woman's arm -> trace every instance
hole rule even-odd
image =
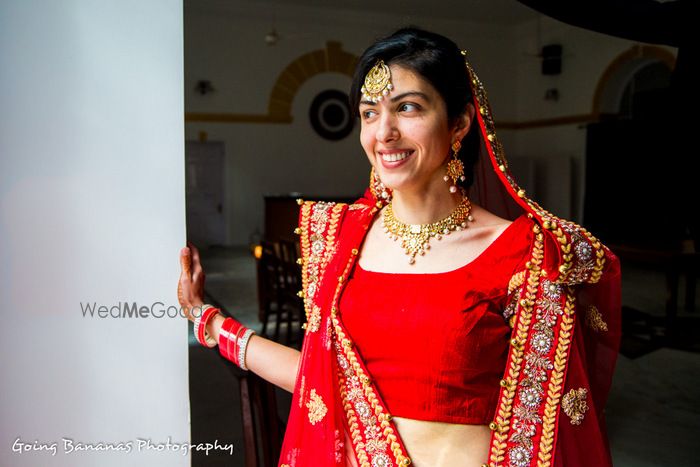
[[[300,356],[300,352],[292,348],[285,346],[263,337],[253,335],[248,344],[245,359],[246,366],[257,375],[287,391],[293,392],[296,380],[297,370]],[[208,325],[207,330],[218,342],[219,332],[225,318],[221,315],[216,315]]]
[[[264,379],[290,392],[294,390],[300,353],[296,350],[262,337],[253,335],[249,340],[245,360],[246,366]],[[195,321],[191,311],[194,307],[202,307],[205,275],[201,265],[199,253],[196,247],[189,242],[187,247],[182,249],[180,253],[181,274],[178,286],[178,301],[187,314],[188,319]],[[218,313],[207,325],[207,332],[218,341],[221,328],[225,318]]]

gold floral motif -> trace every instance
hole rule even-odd
[[[566,414],[570,417],[571,424],[579,426],[584,418],[585,413],[589,408],[586,401],[587,395],[587,389],[582,387],[577,389],[572,389],[562,398],[562,408]]]
[[[373,454],[380,453],[384,452],[387,448],[386,442],[379,438],[374,438],[372,439],[368,439],[365,445],[367,452]]]
[[[604,321],[600,312],[594,305],[590,305],[586,311],[586,323],[589,327],[595,331],[600,332],[604,332],[608,330],[607,323]]]
[[[322,341],[323,345],[326,350],[330,350],[331,346],[332,337],[333,329],[332,331],[331,317],[329,316],[326,318],[324,331],[322,335]]]
[[[309,319],[307,324],[307,328],[308,332],[316,332],[319,330],[321,321],[321,310],[315,303],[311,303],[311,311],[309,314]]]
[[[315,389],[311,389],[309,396],[310,401],[306,403],[306,407],[309,409],[308,416],[309,421],[313,426],[324,418],[327,412],[327,408],[320,395],[317,394]]]

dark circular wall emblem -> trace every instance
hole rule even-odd
[[[354,127],[355,121],[349,108],[348,97],[346,93],[336,90],[327,90],[318,94],[312,101],[309,111],[309,116],[311,124],[313,128],[319,136],[329,140],[339,140],[344,138],[350,134]]]

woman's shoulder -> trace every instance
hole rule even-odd
[[[532,220],[536,225],[533,230],[535,231],[545,258],[543,266],[548,270],[550,280],[567,285],[588,284],[597,283],[605,270],[619,262],[613,253],[598,239],[584,227],[572,221],[554,215],[538,207],[532,214]]]
[[[474,222],[473,226],[477,228],[482,229],[490,235],[494,239],[501,237],[509,237],[513,240],[525,240],[531,237],[535,223],[531,215],[523,212],[512,220],[499,216],[479,206],[474,206],[473,211]]]
[[[329,237],[335,238],[340,235],[344,235],[347,230],[356,230],[367,223],[378,209],[374,206],[368,203],[363,199],[350,203],[334,201],[306,200],[300,199],[296,201],[300,206],[298,227],[296,233],[309,237],[314,236],[319,239]]]

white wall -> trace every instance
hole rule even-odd
[[[128,318],[83,318],[81,301],[113,306],[126,301],[149,307],[153,302],[176,303],[175,290],[178,274],[177,252],[184,241],[182,4],[178,1],[55,1],[24,0],[0,3],[0,158],[0,287],[2,326],[0,345],[0,466],[125,466],[186,466],[190,459],[179,452],[138,451],[137,438],[150,439],[152,443],[189,442],[187,350],[187,327],[184,319]],[[84,444],[132,442],[132,452],[64,452],[63,437]],[[19,454],[11,449],[16,439],[38,446],[56,444],[56,455],[43,451]]]

